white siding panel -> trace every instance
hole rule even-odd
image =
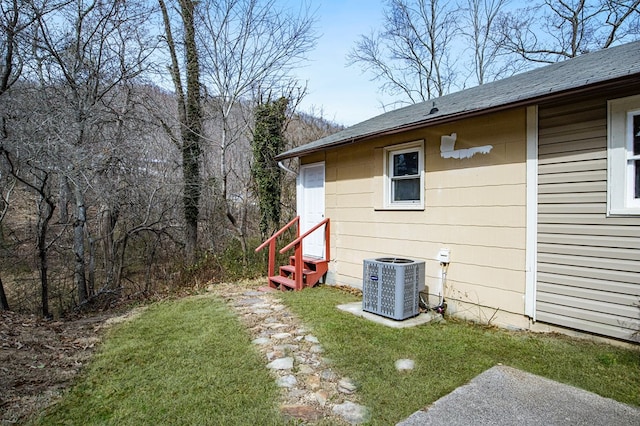
[[[546,223],[538,228],[541,233],[582,235],[597,236],[626,237],[640,237],[640,227],[634,226],[625,226],[607,225],[603,224],[598,226],[590,226],[562,224]],[[634,247],[640,250],[640,246],[636,246]],[[598,223],[593,223],[591,224],[595,225]],[[633,241],[637,243],[637,239]]]
[[[618,271],[634,272],[640,274],[640,263],[636,259],[632,260],[606,258],[588,257],[571,254],[572,255],[551,253],[540,253],[538,259],[542,263],[552,263],[562,265],[590,268],[596,267],[602,269],[606,269]]]
[[[607,281],[619,281],[625,283],[634,284],[632,294],[638,294],[638,287],[640,287],[640,274],[631,272],[594,268],[582,267],[552,263],[546,263],[539,262],[538,267],[539,271],[547,273],[577,277],[597,279]]]
[[[634,330],[640,329],[640,321],[630,321],[625,324],[615,325],[610,325],[594,321],[593,317],[587,320],[580,318],[572,317],[571,314],[576,311],[569,309],[561,309],[557,311],[550,310],[550,311],[539,310],[537,314],[540,321],[561,326],[603,335],[615,338],[632,341],[637,340],[636,331]],[[540,305],[543,308],[548,307],[543,301]],[[548,306],[553,309],[553,305]]]
[[[628,217],[620,218],[606,217],[607,180],[606,99],[602,99],[578,100],[559,106],[539,106],[538,231],[538,277],[536,301],[536,319],[541,321],[626,340],[635,340],[634,331],[640,329],[640,311],[637,304],[640,299],[640,218]]]
[[[544,174],[539,174],[539,185],[552,184],[563,184],[575,182],[590,182],[606,180],[606,170],[586,170],[582,171],[562,173]]]
[[[544,291],[538,299],[538,303],[552,303],[556,305],[578,310],[574,315],[579,318],[585,319],[594,318],[598,318],[597,321],[611,325],[618,325],[638,318],[639,313],[637,307],[624,304],[623,305],[611,303],[603,300],[595,300],[586,298],[582,295],[575,297],[562,294],[546,293]],[[601,315],[601,313],[609,313],[614,311],[616,315]]]
[[[592,182],[586,181],[588,182],[580,182],[568,184],[567,183],[549,184],[539,188],[538,194],[566,194],[570,192],[582,193],[589,192],[606,192],[606,181],[596,181]]]
[[[586,203],[597,203],[601,201],[603,196],[606,196],[606,193],[598,192],[582,192],[574,191],[570,193],[555,193],[547,194],[544,199],[546,203],[551,204],[562,204],[567,203],[571,204]]]
[[[566,296],[575,298],[576,300],[580,299],[596,301],[597,303],[602,302],[610,304],[615,304],[629,307],[628,312],[632,318],[637,311],[636,304],[638,299],[628,294],[615,293],[608,291],[603,291],[588,289],[580,287],[575,287],[558,284],[546,283],[539,279],[538,288],[544,294],[550,294]],[[602,306],[598,304],[598,309],[602,309]],[[543,295],[539,300],[545,300]]]
[[[572,172],[590,170],[602,170],[606,171],[607,167],[607,161],[606,157],[601,159],[582,161],[575,161],[567,163],[548,163],[539,165],[539,174],[565,173]]]
[[[567,215],[562,213],[558,214],[550,213],[552,214],[541,214],[538,218],[541,224],[565,224],[570,223],[573,225],[611,225],[634,226],[637,224],[637,219],[632,217],[608,217],[598,214],[572,214],[570,218],[567,218]]]
[[[539,197],[540,201],[539,210],[539,214],[556,214],[560,213],[569,215],[576,214],[600,214],[604,216],[606,213],[606,202],[599,203],[569,204],[543,204],[543,197]],[[567,218],[570,224],[570,215]]]
[[[594,150],[592,151],[587,151],[574,153],[572,156],[572,161],[585,161],[602,159],[606,160],[607,156],[605,151],[600,150]],[[539,160],[539,165],[542,166],[549,164],[557,164],[557,156],[550,156],[542,157]]]
[[[552,283],[562,286],[569,292],[573,291],[571,288],[594,290],[604,292],[619,293],[625,295],[629,295],[633,298],[637,288],[633,283],[623,282],[601,279],[586,278],[577,276],[564,275],[549,273],[540,273],[538,277],[540,282],[547,283],[547,284]]]
[[[539,243],[554,244],[561,244],[579,246],[588,246],[604,248],[620,248],[639,249],[637,242],[637,238],[629,237],[616,237],[596,235],[565,234],[547,233],[540,233]],[[640,258],[640,252],[637,251],[636,260]],[[569,253],[571,251],[571,247],[565,247]],[[557,253],[557,251],[549,251],[552,253]],[[545,246],[548,248],[553,248],[550,246]],[[539,247],[540,250],[545,247]]]

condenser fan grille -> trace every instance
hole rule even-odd
[[[397,320],[401,320],[415,316],[419,313],[419,292],[424,289],[425,265],[424,261],[418,261],[407,259],[387,257],[383,258],[365,260],[363,266],[363,310]]]

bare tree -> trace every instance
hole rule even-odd
[[[195,259],[195,252],[197,248],[199,212],[202,182],[201,181],[201,160],[202,150],[201,145],[203,122],[202,115],[200,65],[196,34],[195,16],[199,2],[190,0],[178,0],[179,12],[183,34],[184,64],[179,61],[179,45],[174,38],[171,19],[165,0],[158,0],[164,22],[165,38],[168,47],[171,60],[170,72],[178,105],[178,116],[179,130],[176,135],[168,125],[166,128],[172,139],[180,148],[182,155],[182,169],[184,182],[183,199],[185,226],[185,249],[188,262],[192,263]],[[183,83],[183,73],[186,80],[186,90]]]
[[[437,0],[388,0],[384,15],[384,25],[382,30],[373,32],[368,36],[363,35],[347,57],[349,65],[357,64],[381,83],[380,90],[391,95],[402,95],[404,103],[414,103],[440,96],[448,92],[455,79],[455,69],[449,54],[452,49],[458,26],[456,24],[457,8],[454,3]]]
[[[498,27],[500,14],[504,12],[505,7],[509,4],[510,0],[467,0],[461,11],[461,22],[460,29],[461,33],[467,41],[469,48],[473,53],[471,63],[476,83],[480,84],[507,76],[512,73],[515,64],[501,60],[502,45],[498,42],[499,38]]]
[[[18,80],[22,71],[24,59],[20,51],[20,38],[33,22],[33,16],[30,12],[30,8],[24,2],[16,0],[0,0],[0,101]],[[15,179],[2,179],[8,184],[3,189],[0,204],[0,225],[8,211],[10,195],[15,185]],[[9,136],[7,126],[7,115],[8,109],[2,104],[2,113],[0,117],[0,152],[5,150],[5,142]],[[8,310],[9,306],[1,276],[0,277],[0,310]]]
[[[58,126],[58,148],[66,160],[57,170],[70,185],[61,188],[70,187],[75,205],[73,223],[74,280],[80,304],[86,301],[93,289],[93,283],[87,283],[86,256],[87,219],[88,203],[86,195],[91,186],[95,172],[100,170],[98,163],[106,157],[97,149],[103,129],[111,124],[109,116],[118,116],[123,111],[116,107],[119,100],[117,89],[141,74],[153,46],[149,44],[143,27],[149,12],[144,2],[132,1],[123,2],[119,1],[111,2],[74,0],[66,2],[49,14],[38,14],[38,27],[34,42],[34,50],[37,59],[35,71],[43,88],[54,91],[57,104],[53,109],[60,112]]]
[[[275,0],[223,0],[215,2],[207,2],[201,17],[201,30],[198,34],[202,52],[203,84],[206,89],[207,104],[211,107],[212,133],[207,139],[209,151],[218,157],[218,171],[216,175],[220,190],[220,199],[224,205],[225,215],[246,253],[244,218],[247,210],[238,213],[234,207],[240,202],[248,203],[246,191],[249,187],[250,137],[251,115],[254,101],[264,93],[280,93],[295,104],[305,91],[292,76],[293,70],[305,61],[307,52],[317,43],[313,27],[315,20],[308,7],[303,4],[297,12],[279,8]],[[241,142],[245,142],[245,158],[233,154]],[[232,189],[235,181],[237,190]]]
[[[0,148],[0,154],[4,164],[4,168],[14,179],[36,195],[36,216],[37,220],[36,229],[36,247],[40,279],[41,299],[41,312],[43,317],[49,317],[49,281],[48,277],[49,259],[49,251],[50,245],[47,240],[50,222],[55,209],[56,201],[51,189],[52,172],[46,161],[41,160],[45,157],[46,144],[34,145],[21,144],[22,148],[18,159],[4,146]],[[29,138],[36,135],[29,134]],[[26,167],[21,168],[22,164]]]
[[[541,4],[506,14],[501,18],[502,36],[500,42],[505,50],[518,55],[528,62],[551,63],[570,58],[592,51],[603,49],[619,43],[640,39],[640,0],[544,0]]]
[[[19,79],[23,63],[19,53],[18,40],[22,32],[31,24],[31,20],[26,8],[22,1],[14,0],[2,0],[0,3],[0,65],[0,97]]]
[[[16,180],[11,176],[4,176],[9,174],[0,169],[0,244],[4,244],[4,234],[2,226],[2,223],[9,209],[11,195],[15,187]],[[0,276],[0,310],[9,310],[10,306],[6,294],[2,280],[2,276]]]

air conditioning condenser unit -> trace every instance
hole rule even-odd
[[[403,320],[419,314],[419,293],[425,288],[425,261],[389,257],[373,259],[365,259],[363,263],[363,311],[369,312],[397,320]]]

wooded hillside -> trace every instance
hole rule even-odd
[[[2,0],[0,87],[0,304],[3,309],[37,312],[46,317],[86,306],[105,307],[119,298],[142,295],[200,279],[222,279],[227,264],[236,264],[236,273],[261,267],[248,260],[260,238],[260,212],[252,166],[256,107],[284,98],[289,102],[279,129],[284,142],[283,149],[308,142],[338,129],[322,119],[294,111],[306,88],[289,75],[315,42],[309,14],[305,9],[294,15],[253,2],[216,2],[166,1],[30,1]],[[295,213],[293,180],[273,163],[265,165],[282,174],[283,194],[278,200],[284,221]],[[255,40],[267,29],[272,33],[267,39]],[[229,43],[235,43],[234,50],[226,50]],[[242,62],[248,54],[253,63]]]

